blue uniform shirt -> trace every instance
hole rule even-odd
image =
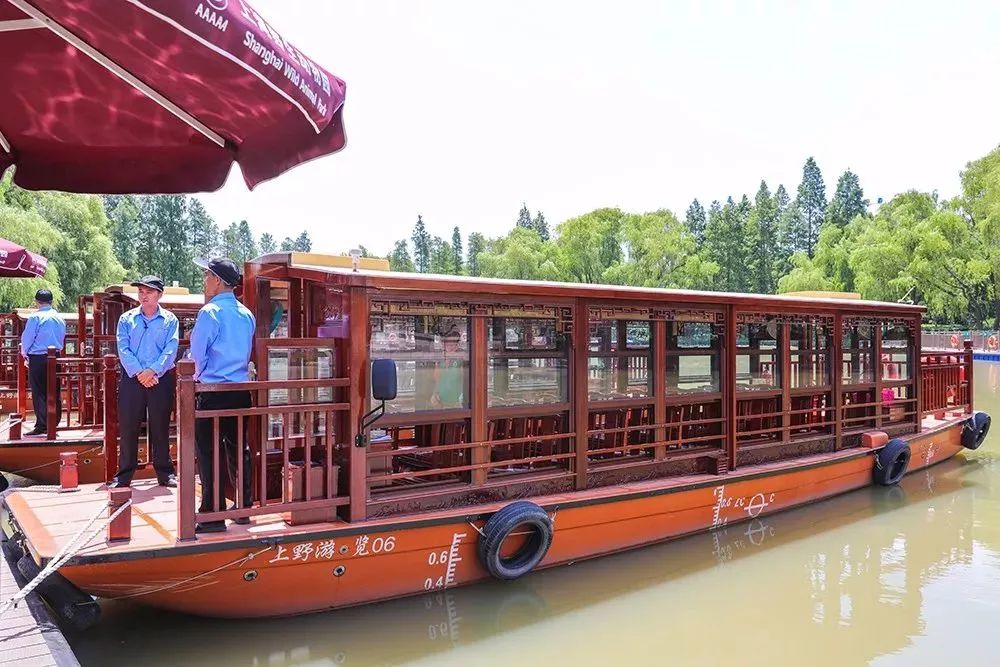
[[[119,359],[128,377],[134,377],[143,370],[151,368],[160,378],[175,365],[179,339],[179,325],[176,316],[168,310],[161,308],[149,319],[142,312],[141,307],[136,307],[126,312],[120,317],[117,327],[117,342]]]
[[[244,382],[249,379],[248,366],[256,323],[253,314],[235,299],[233,292],[224,292],[215,296],[200,310],[190,336],[190,354],[195,363],[195,379],[203,383]]]
[[[28,317],[21,338],[22,354],[25,356],[46,354],[49,346],[53,346],[59,351],[63,350],[66,328],[65,320],[50,306],[46,305],[42,307]]]

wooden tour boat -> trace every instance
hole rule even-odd
[[[38,437],[23,437],[23,424],[33,422],[26,369],[20,358],[19,343],[25,320],[34,309],[20,309],[0,316],[0,396],[4,421],[0,429],[0,491],[7,486],[1,472],[14,473],[45,484],[53,484],[59,481],[60,453],[76,452],[79,480],[86,483],[102,483],[106,478],[108,440],[116,441],[116,430],[105,431],[105,410],[111,410],[111,423],[116,424],[116,396],[119,367],[116,355],[116,327],[122,313],[138,305],[137,288],[126,285],[111,285],[96,293],[79,297],[76,313],[61,313],[68,327],[62,354],[51,353],[49,363],[49,384],[61,383],[59,395],[50,392],[48,408],[48,434]],[[177,314],[181,329],[181,350],[186,346],[186,337],[204,300],[203,294],[193,294],[175,284],[166,288],[160,304]],[[143,443],[140,448],[141,463],[136,475],[141,478],[154,475],[148,463],[148,447]],[[61,418],[56,420],[56,400],[61,401]],[[105,394],[106,384],[112,393]]]
[[[90,484],[60,493],[27,489],[7,493],[1,508],[3,531],[24,572],[63,561],[46,598],[78,614],[91,594],[208,616],[257,617],[304,613],[435,591],[492,577],[502,579],[744,521],[874,484],[894,485],[905,475],[982,444],[990,417],[973,411],[972,352],[919,350],[922,307],[819,296],[768,296],[401,274],[342,268],[325,256],[280,252],[247,264],[242,299],[257,316],[256,379],[236,385],[197,384],[190,360],[179,364],[177,410],[178,489],[140,480],[131,491]],[[212,419],[219,462],[218,420],[234,416],[253,453],[249,471],[239,459],[234,478],[215,468],[235,504],[202,512],[195,468],[194,419]],[[195,407],[198,394],[235,389],[250,390],[255,404],[247,409],[206,411]],[[221,533],[195,533],[197,522],[244,519]],[[243,475],[252,476],[253,498],[240,498]]]

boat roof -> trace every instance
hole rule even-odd
[[[845,311],[888,312],[899,314],[916,315],[925,312],[926,306],[863,300],[857,293],[810,292],[770,295],[599,284],[503,279],[448,275],[393,272],[362,267],[355,271],[324,260],[329,256],[307,253],[283,252],[264,255],[250,262],[256,265],[285,265],[292,269],[342,276],[360,285],[383,289],[482,293],[515,296],[581,297],[599,299],[649,299],[706,304],[727,304],[734,303],[760,307],[768,305]]]

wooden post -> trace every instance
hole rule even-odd
[[[782,442],[787,443],[791,441],[791,386],[792,382],[791,373],[791,324],[787,321],[780,324],[780,339],[776,347],[776,352],[779,356],[775,370],[780,367],[780,374],[782,422]],[[802,367],[802,346],[800,341],[799,373]]]
[[[17,411],[22,417],[26,417],[27,413],[27,396],[28,392],[27,371],[27,357],[23,356],[22,349],[19,344],[17,351],[16,374],[17,400]]]
[[[882,376],[883,372],[882,359],[882,323],[876,320],[872,325],[873,326],[874,370],[875,392],[875,429],[879,431],[882,427]]]
[[[194,360],[184,359],[177,363],[177,464],[178,476],[177,511],[178,541],[195,539],[195,399]]]
[[[87,326],[86,313],[85,296],[79,295],[77,301],[77,312],[78,316],[77,335],[77,356],[81,357],[85,357],[86,330]]]
[[[583,299],[577,299],[573,308],[573,332],[571,349],[572,369],[572,402],[571,418],[576,435],[574,440],[575,450],[575,487],[579,490],[586,489],[588,484],[588,455],[589,440],[587,434],[589,419],[588,363],[589,351],[589,320],[588,305]]]
[[[726,450],[730,470],[736,470],[737,445],[736,436],[737,391],[736,382],[737,331],[737,313],[735,305],[729,304],[726,309],[723,376],[723,410]]]
[[[656,320],[650,322],[652,329],[652,353],[651,357],[653,385],[654,407],[654,423],[661,424],[665,423],[667,418],[666,395],[666,382],[667,338],[666,331],[667,323],[663,320]],[[667,450],[666,445],[662,444],[654,448],[654,460],[659,461],[666,459]],[[657,428],[654,437],[655,442],[664,443],[667,438],[667,428]]]
[[[118,460],[118,427],[117,402],[118,385],[117,358],[113,355],[105,355],[103,358],[104,432],[105,480],[109,484],[117,472]]]
[[[356,438],[360,433],[360,421],[368,406],[369,366],[368,340],[370,330],[368,297],[365,287],[351,287],[349,293],[349,338],[350,354],[346,376],[352,379],[349,394],[350,409],[349,414],[348,446],[350,451],[349,462],[349,492],[350,496],[349,519],[351,523],[366,520],[368,495],[367,476],[368,472],[367,447],[359,447],[355,445]]]
[[[55,440],[58,426],[58,419],[57,415],[59,402],[61,401],[61,397],[57,380],[57,366],[58,352],[54,346],[49,346],[47,351],[46,360],[46,395],[47,399],[46,410],[46,417],[47,431],[46,438],[49,440]]]
[[[973,373],[974,367],[974,358],[972,341],[967,339],[964,343],[964,350],[966,370],[966,381],[968,385],[968,400],[969,402],[968,411],[971,415],[974,411],[973,403],[974,399],[974,385],[973,381],[974,377]]]
[[[912,355],[911,374],[910,376],[913,389],[912,397],[916,400],[912,405],[912,410],[916,413],[913,417],[917,433],[921,430],[923,418],[922,409],[923,391],[922,366],[923,368],[922,345],[921,318],[917,317],[914,322],[913,329],[915,332],[915,343],[911,344]]]
[[[840,450],[842,446],[842,433],[843,429],[842,418],[842,408],[843,394],[842,389],[843,355],[842,348],[843,332],[842,315],[838,312],[833,315],[832,346],[827,346],[832,352],[832,376],[830,380],[832,392],[834,423],[835,450]]]
[[[77,490],[79,480],[77,462],[77,453],[73,451],[60,453],[60,469],[59,473],[60,487],[60,491],[70,491]]]
[[[481,316],[471,318],[471,329],[469,337],[470,349],[470,406],[472,411],[471,430],[471,438],[473,442],[485,442],[488,437],[487,410],[488,405],[487,386],[487,342],[486,317]],[[478,465],[488,463],[491,459],[491,447],[481,446],[473,449],[471,453],[471,464]],[[480,485],[486,482],[489,470],[485,467],[471,470],[471,480],[473,485]]]
[[[107,527],[107,541],[129,541],[131,536],[131,508],[120,513]],[[109,511],[109,517],[123,505],[131,499],[132,493],[131,487],[108,489],[109,499],[108,505]]]

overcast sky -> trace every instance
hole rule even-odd
[[[756,2],[602,1],[508,0],[504,2],[407,0],[252,0],[252,4],[293,44],[347,82],[345,151],[297,168],[249,193],[235,170],[223,190],[202,198],[221,225],[245,217],[256,231],[283,237],[307,228],[318,252],[341,252],[360,244],[384,254],[398,238],[407,238],[419,213],[432,233],[449,238],[454,226],[496,237],[510,229],[523,202],[553,223],[607,205],[638,212],[667,206],[681,217],[694,196],[703,202],[754,193],[761,178],[794,191],[806,157],[816,157],[831,195],[840,172],[853,169],[871,201],[913,188],[954,195],[962,167],[1000,143],[1000,51],[997,47],[1000,2]]]

